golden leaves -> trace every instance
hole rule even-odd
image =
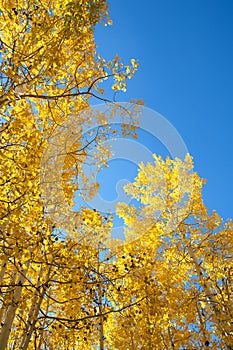
[[[106,1],[30,0],[6,1],[0,0],[1,8],[0,18],[1,32],[1,89],[0,104],[1,108],[0,183],[0,281],[1,285],[0,318],[2,325],[0,332],[0,349],[11,347],[30,350],[43,347],[54,349],[64,346],[67,350],[75,348],[94,349],[103,341],[106,348],[126,349],[187,348],[202,348],[210,344],[212,348],[232,347],[232,338],[233,232],[232,221],[224,224],[215,211],[209,215],[202,199],[202,187],[204,182],[193,170],[192,158],[188,154],[184,161],[161,158],[155,155],[153,164],[141,164],[134,183],[126,186],[126,192],[141,203],[137,206],[118,204],[117,212],[127,226],[125,230],[126,244],[113,250],[108,242],[111,236],[112,218],[90,208],[83,208],[67,220],[66,213],[74,204],[75,191],[86,193],[86,198],[94,195],[98,189],[98,183],[92,183],[83,170],[85,162],[89,161],[91,144],[95,150],[93,160],[98,168],[105,165],[110,153],[104,142],[116,131],[108,126],[108,119],[103,115],[88,115],[80,113],[89,106],[89,97],[97,97],[104,101],[108,100],[101,84],[107,79],[113,78],[112,90],[116,91],[126,91],[126,80],[131,78],[137,70],[138,64],[133,58],[126,67],[118,56],[108,62],[96,54],[93,32],[95,24],[102,20],[110,25]],[[46,191],[55,199],[55,203],[44,203],[41,196],[40,177],[41,156],[49,146],[57,151],[56,158],[50,159],[50,177],[45,186]],[[136,128],[130,124],[131,119],[123,116],[122,133],[125,136],[135,132]],[[90,128],[101,122],[107,127],[97,134],[89,130],[87,138],[81,136],[84,126]],[[57,143],[51,144],[51,135],[64,125],[73,131],[56,138]],[[55,223],[57,216],[73,229],[72,235],[66,235]],[[80,116],[76,132],[67,124],[70,116],[75,114]],[[65,143],[66,152],[61,155],[59,142]],[[52,168],[57,160],[61,174]],[[57,196],[53,196],[52,186],[60,191]],[[116,112],[113,108],[109,120],[114,120]],[[47,216],[50,209],[54,210],[53,215]]]
[[[123,218],[127,227],[125,231],[126,236],[135,238],[135,244],[128,244],[127,254],[134,256],[146,248],[146,263],[138,264],[135,274],[131,270],[123,283],[128,285],[129,291],[139,281],[137,292],[141,295],[147,295],[147,303],[140,306],[141,315],[133,313],[134,322],[136,318],[138,332],[134,329],[133,334],[136,344],[143,341],[149,349],[157,346],[178,347],[188,347],[197,342],[205,347],[208,342],[214,348],[224,346],[231,346],[233,340],[230,329],[230,313],[232,309],[232,303],[226,300],[231,292],[228,286],[232,279],[225,264],[226,256],[232,262],[233,247],[228,228],[233,224],[229,222],[223,225],[222,220],[215,211],[209,215],[202,201],[202,191],[203,181],[193,170],[192,158],[188,155],[184,161],[167,159],[163,161],[161,157],[154,156],[155,164],[141,164],[136,178],[133,183],[126,186],[126,192],[140,201],[141,205],[137,207],[120,203],[117,209],[118,215]],[[117,318],[125,339],[131,339],[130,328],[125,328],[127,321],[126,312],[124,322]],[[157,313],[151,302],[152,298],[158,309]],[[132,341],[127,346],[134,346]],[[215,339],[211,336],[214,331]],[[160,209],[159,215],[155,214]],[[155,333],[150,330],[156,329]]]

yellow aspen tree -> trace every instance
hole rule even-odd
[[[135,275],[131,273],[121,282],[128,285],[128,296],[133,298],[141,293],[145,299],[140,303],[140,307],[133,311],[127,310],[124,316],[117,315],[116,329],[121,326],[121,337],[117,339],[113,332],[115,347],[121,349],[124,343],[128,344],[126,348],[135,348],[143,346],[149,349],[164,348],[168,349],[193,348],[221,348],[232,349],[232,329],[231,316],[232,304],[229,296],[231,292],[230,282],[231,278],[232,244],[232,224],[229,220],[225,225],[216,213],[208,214],[202,199],[202,189],[203,181],[194,171],[191,157],[187,156],[184,162],[178,159],[165,161],[160,157],[155,156],[154,164],[140,165],[139,171],[134,183],[126,186],[126,193],[139,201],[139,207],[123,204],[118,204],[118,215],[124,219],[126,225],[125,234],[129,243],[129,251],[126,256],[135,256],[135,249],[138,255],[145,254],[145,263],[135,270]],[[229,268],[226,264],[226,257],[229,262]]]
[[[94,1],[9,0],[0,0],[0,109],[1,113],[0,120],[0,220],[1,264],[0,271],[1,285],[0,316],[1,320],[0,339],[0,350],[14,348],[25,349],[40,348],[47,345],[56,348],[63,337],[67,336],[66,343],[76,345],[77,335],[69,323],[75,324],[73,315],[69,315],[70,309],[65,310],[72,319],[68,322],[66,317],[57,325],[60,332],[51,332],[53,320],[50,314],[58,312],[57,317],[61,318],[59,305],[66,304],[70,307],[73,301],[76,300],[74,315],[80,309],[85,298],[84,279],[77,271],[85,271],[85,259],[78,261],[79,256],[71,246],[76,243],[65,240],[61,243],[61,235],[56,238],[56,229],[48,217],[41,196],[40,179],[41,161],[44,150],[48,147],[50,137],[59,125],[65,125],[71,115],[78,114],[89,106],[90,98],[107,102],[111,101],[105,94],[101,84],[107,79],[113,79],[112,90],[125,90],[127,78],[131,78],[138,67],[134,61],[125,67],[117,56],[110,62],[98,55],[94,38],[94,30],[97,23],[110,24],[107,2],[103,0]],[[72,177],[77,174],[81,176],[80,182],[81,186],[88,180],[82,171],[82,167],[87,157],[89,142],[78,139],[65,157],[62,178],[67,200],[71,206],[77,186],[72,181]],[[108,128],[93,139],[97,146],[96,164],[105,163],[108,152],[102,152],[101,142]],[[80,115],[79,125],[81,130],[84,122],[90,126],[103,119],[102,115],[90,121]],[[71,298],[72,278],[79,285]],[[80,320],[84,322],[87,315],[81,313]],[[89,191],[94,193],[95,189],[94,185]],[[75,268],[69,265],[73,260]],[[63,329],[70,330],[67,335]],[[61,322],[65,323],[60,329]]]

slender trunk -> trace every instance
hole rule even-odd
[[[11,276],[9,283],[8,281],[8,286],[6,290],[1,294],[6,294],[3,297],[2,305],[0,311],[0,322],[3,323],[7,309],[8,300],[10,300],[13,296],[13,287],[12,287],[16,282],[17,272],[15,271],[14,270]]]
[[[224,326],[221,321],[221,314],[218,308],[218,302],[215,297],[214,292],[212,291],[208,281],[203,277],[203,273],[198,262],[198,260],[192,247],[190,246],[188,241],[184,233],[183,233],[182,237],[184,241],[188,251],[188,253],[192,260],[199,278],[207,299],[209,300],[210,304],[211,307],[216,318],[216,322],[218,330],[219,330],[221,335],[222,335],[222,340],[224,341],[226,350],[227,349],[232,350],[232,344],[229,343],[229,339],[227,333],[224,328]]]
[[[150,320],[149,313],[150,312],[146,313],[147,329],[146,327],[147,336],[147,340],[148,350],[153,350],[151,338],[152,338],[151,322]],[[146,299],[147,310],[150,310],[151,306],[148,301],[149,295],[147,285],[146,287],[146,297],[145,301]]]
[[[37,316],[39,312],[41,304],[43,300],[45,293],[46,289],[47,288],[43,287],[43,290],[35,306],[32,306],[32,311],[31,317],[32,315],[31,320],[29,324],[29,327],[22,340],[20,346],[20,350],[25,350],[27,349],[33,333],[37,319]]]
[[[18,307],[18,303],[22,293],[23,285],[23,284],[25,280],[25,276],[27,272],[30,263],[29,260],[26,264],[26,269],[23,269],[21,273],[19,272],[18,274],[17,285],[14,290],[13,295],[12,301],[11,302],[7,309],[5,316],[0,334],[0,350],[4,350],[6,349],[13,323],[15,315],[15,313]]]
[[[99,330],[100,330],[99,336],[100,334],[100,350],[104,350],[104,334],[103,317],[102,315],[103,311],[102,294],[101,287],[99,287],[99,311],[100,317],[99,322],[100,326]]]
[[[201,313],[198,305],[196,301],[196,307],[199,320],[200,326],[200,332],[202,335],[202,340],[203,338],[202,342],[203,344],[205,343],[207,339],[205,331],[205,323],[203,321]]]
[[[44,297],[45,292],[45,288],[43,286],[43,289],[41,293],[39,291],[41,280],[41,279],[43,272],[42,266],[41,265],[36,285],[34,295],[32,299],[31,304],[26,323],[26,329],[23,337],[21,341],[20,346],[19,348],[22,350],[26,350],[30,341],[33,332],[35,327],[36,319],[37,316],[42,302]]]
[[[44,319],[42,325],[43,331],[42,329],[38,337],[38,343],[37,341],[38,345],[36,346],[35,344],[35,349],[39,349],[38,350],[42,349],[42,347],[44,340],[44,330],[46,323],[46,319]],[[49,299],[47,299],[46,311],[45,313],[46,315],[49,311],[49,305],[50,307]]]
[[[99,306],[99,342],[100,350],[104,350],[104,331],[103,318],[102,313],[103,315],[103,300],[102,285],[100,275],[100,254],[99,252],[98,259],[98,290],[99,302],[98,300]]]

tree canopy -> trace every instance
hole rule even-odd
[[[112,92],[125,91],[127,80],[133,76],[138,66],[133,58],[129,65],[124,65],[118,55],[109,62],[98,54],[94,38],[95,26],[101,22],[105,25],[111,24],[106,0],[0,0],[0,136],[0,291],[0,350],[85,349],[189,349],[220,348],[233,349],[233,329],[232,278],[233,228],[230,220],[225,223],[215,212],[209,213],[202,200],[202,187],[204,182],[193,169],[192,159],[188,154],[185,160],[154,157],[154,163],[141,164],[134,182],[125,188],[126,193],[138,202],[137,206],[118,203],[117,213],[125,222],[125,242],[120,246],[110,248],[104,241],[111,235],[112,217],[84,206],[76,214],[80,224],[72,235],[67,235],[57,227],[56,216],[48,215],[49,206],[43,201],[41,167],[43,156],[51,145],[51,135],[70,122],[71,114],[79,117],[74,141],[63,157],[61,182],[68,205],[72,207],[76,193],[85,198],[96,195],[99,186],[86,177],[83,167],[95,149],[93,161],[101,167],[106,165],[109,154],[105,140],[117,131],[110,126],[116,107],[114,100],[104,88],[106,79],[111,82]],[[109,121],[100,114],[89,116],[81,112],[88,109],[93,99],[112,105]],[[136,128],[131,125],[132,115],[123,112],[122,135],[134,134]],[[84,125],[93,126],[93,132],[86,137],[81,135]],[[61,217],[65,210],[58,196],[55,208]],[[105,124],[102,129],[94,129],[97,123]],[[51,184],[43,189],[50,192]]]

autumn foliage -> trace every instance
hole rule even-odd
[[[126,80],[132,77],[137,69],[137,63],[132,59],[129,65],[123,65],[118,55],[110,62],[98,55],[94,38],[94,30],[97,23],[110,24],[107,2],[103,0],[0,0],[0,158],[0,350],[84,349],[188,349],[233,349],[233,228],[231,220],[225,223],[215,212],[209,214],[202,200],[202,189],[204,182],[193,169],[192,159],[188,154],[184,161],[154,156],[154,164],[141,164],[135,181],[125,188],[126,193],[136,200],[138,205],[118,204],[117,213],[125,222],[125,243],[111,248],[107,243],[113,224],[110,217],[92,209],[83,207],[76,214],[80,224],[70,236],[58,227],[55,219],[49,213],[49,206],[45,205],[41,188],[41,162],[50,142],[50,138],[60,125],[68,123],[70,115],[79,113],[90,106],[90,98],[110,104],[114,97],[108,97],[104,89],[104,81],[110,80],[113,93],[126,90]],[[84,198],[94,196],[99,186],[84,176],[83,167],[93,147],[95,151],[94,161],[100,166],[105,165],[109,154],[104,142],[114,131],[101,114],[87,120],[84,114],[80,114],[79,127],[80,134],[85,123],[95,126],[99,122],[105,123],[105,127],[87,138],[78,137],[65,157],[62,172],[62,183],[67,202],[71,208],[76,193]],[[123,135],[133,132],[124,115],[122,126]]]

